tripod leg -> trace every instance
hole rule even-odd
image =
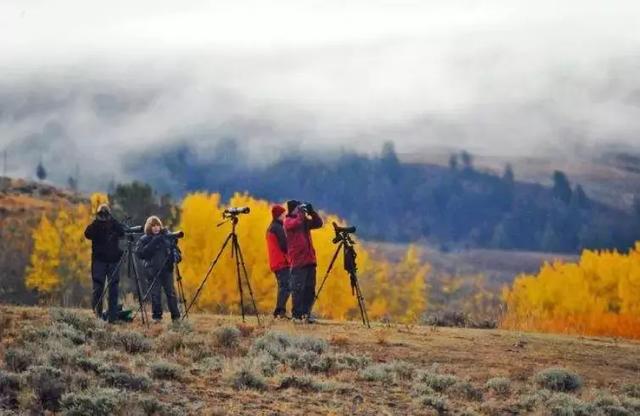
[[[365,300],[360,287],[359,282],[355,273],[352,273],[351,278],[354,283],[355,291],[357,298],[363,324],[370,328],[371,328],[369,319],[368,314],[366,309]]]
[[[137,296],[139,301],[139,305],[141,313],[141,317],[143,324],[148,325],[148,317],[147,317],[143,302],[142,290],[140,281],[140,277],[137,268],[132,248],[128,246],[128,275],[130,279],[133,271],[133,277],[135,281],[136,287]]]
[[[236,250],[237,256],[237,260],[239,259],[247,286],[249,293],[250,298],[255,312],[258,325],[261,325],[260,317],[259,314],[250,282],[243,255],[239,244],[236,237],[236,243],[237,245]]]
[[[217,263],[227,245],[232,238],[233,234],[229,234],[226,239],[223,245],[215,258],[212,262],[201,283],[196,292],[189,305],[186,309],[184,314],[183,319],[186,319],[190,310],[196,301],[202,290],[213,269]]]
[[[314,302],[314,303],[318,300],[320,292],[321,292],[330,273],[334,266],[336,260],[341,248],[343,247],[344,243],[340,242],[334,254],[325,274],[322,281],[320,286],[315,295]]]
[[[245,322],[244,298],[243,293],[242,281],[241,279],[240,264],[239,245],[237,239],[237,237],[234,233],[232,244],[232,254],[235,258],[236,272],[237,281],[240,297],[240,305],[242,317],[242,321]]]
[[[182,277],[180,273],[179,264],[175,264],[177,280],[176,278],[178,289],[178,295],[180,298],[180,303],[182,303],[185,311],[186,311],[187,304],[186,303],[186,299],[182,282]]]

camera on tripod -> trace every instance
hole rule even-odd
[[[249,214],[250,212],[250,208],[248,207],[232,207],[225,209],[223,212],[223,218],[229,218],[237,216],[241,214]]]
[[[123,225],[124,233],[127,234],[142,234],[143,232],[143,226],[139,225],[140,226],[131,226],[124,224]]]
[[[343,241],[347,242],[350,244],[355,244],[350,235],[356,233],[356,226],[347,227],[343,227],[339,226],[334,222],[332,222],[335,233],[335,237],[332,239],[333,244],[337,244]]]

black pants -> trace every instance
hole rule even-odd
[[[293,306],[292,314],[294,318],[300,318],[303,316],[309,316],[315,299],[316,271],[316,264],[302,267],[291,269],[291,282]]]
[[[277,280],[278,290],[275,310],[274,311],[274,316],[282,316],[286,314],[286,304],[289,298],[291,291],[291,274],[290,269],[286,268],[281,270],[276,271],[275,274]]]
[[[154,281],[156,274],[152,273],[147,273],[147,280],[150,285],[154,284],[150,289],[152,308],[152,319],[161,321],[163,312],[161,295],[163,290],[167,299],[167,303],[171,316],[172,320],[176,320],[180,318],[180,313],[178,308],[178,304],[176,292],[174,286],[173,272],[172,268],[162,270]]]
[[[108,317],[109,321],[116,321],[118,312],[117,309],[118,302],[119,282],[119,273],[114,273],[118,263],[104,262],[94,259],[92,259],[91,271],[93,287],[92,298],[92,308],[98,317],[102,318],[103,300],[102,296],[106,282],[108,285]],[[107,282],[108,277],[111,281]]]

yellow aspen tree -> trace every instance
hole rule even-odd
[[[49,295],[55,291],[61,282],[57,272],[60,262],[61,236],[48,218],[43,214],[39,224],[35,229],[33,233],[34,246],[30,258],[30,265],[27,270],[25,281],[27,287]]]

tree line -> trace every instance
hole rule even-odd
[[[129,167],[133,176],[147,178],[151,185],[171,195],[180,195],[199,190],[213,190],[226,199],[238,191],[246,191],[257,197],[272,200],[283,200],[294,197],[312,201],[315,205],[336,213],[358,227],[361,236],[365,239],[398,242],[428,241],[444,250],[474,247],[553,252],[577,253],[584,249],[614,248],[629,249],[640,236],[640,205],[631,213],[591,200],[579,184],[572,184],[566,174],[559,170],[552,173],[552,187],[516,181],[514,169],[508,164],[500,174],[475,169],[472,155],[467,152],[452,155],[448,166],[400,163],[392,142],[385,143],[379,154],[371,156],[350,152],[345,152],[319,157],[293,152],[266,166],[254,166],[245,161],[247,157],[235,141],[229,139],[219,143],[211,158],[205,160],[188,147],[173,148],[157,154],[141,156],[148,159]]]

